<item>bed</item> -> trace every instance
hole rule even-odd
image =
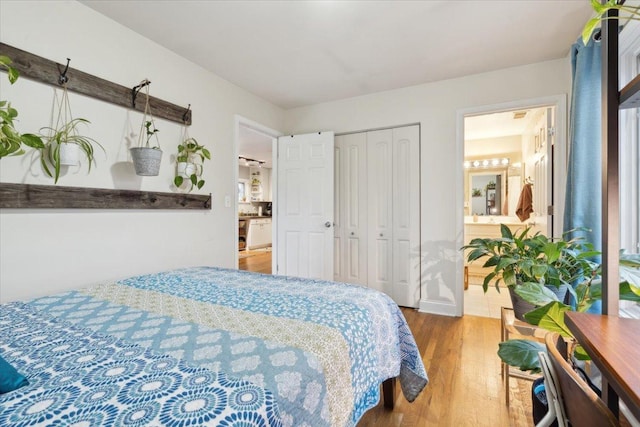
[[[397,377],[406,399],[412,402],[429,382],[414,339],[399,308],[389,297],[376,291],[346,284],[207,267],[197,267],[139,276],[24,302],[14,302],[0,306],[0,354],[28,378],[29,385],[0,396],[0,425],[16,425],[27,414],[36,414],[48,423],[98,415],[102,421],[93,425],[234,425],[295,426],[355,426],[365,411],[379,403],[381,382]],[[96,387],[106,387],[97,401],[87,398]],[[65,395],[49,410],[39,410],[55,396]],[[110,378],[105,372],[117,372]]]

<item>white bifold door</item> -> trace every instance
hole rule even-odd
[[[333,233],[334,213],[333,208],[334,172],[334,132],[322,132],[310,134],[287,136],[278,138],[277,183],[277,198],[275,206],[277,210],[277,265],[276,274],[331,280],[333,276]]]
[[[420,299],[420,252],[419,129],[418,125],[337,136],[335,146],[335,164],[336,172],[334,213],[336,220],[334,235],[334,280],[362,285],[385,292],[401,306],[417,307]]]

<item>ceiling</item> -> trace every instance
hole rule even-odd
[[[272,138],[265,135],[249,127],[240,124],[238,138],[239,143],[238,150],[238,154],[243,157],[264,162],[262,167],[272,168]],[[247,166],[244,160],[239,160],[239,166]]]
[[[378,1],[216,1],[80,0],[86,5],[238,86],[284,109],[292,108],[548,60],[565,57],[584,24],[592,15],[589,0],[556,0]]]

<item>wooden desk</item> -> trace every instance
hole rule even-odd
[[[565,319],[566,325],[574,334],[577,340],[585,349],[601,372],[614,393],[607,393],[606,387],[603,387],[603,397],[609,407],[617,414],[617,400],[618,396],[622,399],[636,418],[640,419],[640,320],[573,312],[565,312]]]

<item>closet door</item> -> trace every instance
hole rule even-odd
[[[393,146],[393,133],[391,129],[367,132],[367,167],[368,245],[368,285],[393,297],[393,264],[392,253],[393,249],[392,202],[393,198],[392,191],[393,170],[392,166]]]
[[[393,212],[392,253],[393,263],[392,274],[393,286],[390,295],[398,305],[410,307],[418,307],[420,299],[420,213],[419,170],[419,128],[417,125],[393,129],[393,169],[392,204]]]
[[[335,257],[334,261],[335,275],[335,280],[345,282],[367,286],[367,197],[366,190],[367,186],[366,161],[366,133],[357,133],[336,137],[335,160],[336,170],[335,215],[337,219],[335,231]]]

